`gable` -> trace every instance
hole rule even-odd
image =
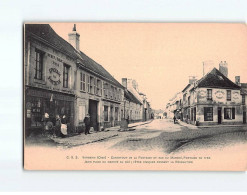
[[[225,76],[218,70],[215,68],[207,74],[198,81],[197,86],[198,87],[203,87],[218,88],[235,89],[240,89],[240,87],[236,84],[234,83]]]

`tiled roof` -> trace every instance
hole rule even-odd
[[[99,64],[86,55],[82,52],[78,52],[72,45],[62,38],[53,30],[49,24],[25,24],[25,33],[36,36],[46,42],[56,47],[57,49],[73,58],[74,59],[78,59],[79,57],[81,61],[82,60],[84,66],[88,69],[95,73],[100,75],[104,78],[108,79],[109,80],[118,87],[123,88],[123,86],[107,71]]]
[[[247,95],[247,83],[241,83],[241,94],[243,94]]]
[[[200,87],[204,87],[221,88],[236,89],[240,89],[240,87],[236,84],[230,80],[225,76],[218,70],[215,68],[199,80],[197,86]]]
[[[129,90],[125,89],[124,92],[124,96],[128,101],[133,102],[137,104],[142,104]]]

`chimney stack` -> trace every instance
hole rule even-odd
[[[222,60],[219,65],[219,70],[224,76],[228,77],[228,65],[225,60],[224,63]]]
[[[240,76],[235,76],[235,83],[240,86]]]
[[[122,78],[122,84],[126,89],[127,87],[127,78]]]
[[[76,25],[75,23],[71,33],[68,34],[69,42],[75,49],[79,51],[80,49],[80,34],[76,32]]]
[[[196,76],[189,76],[189,84],[193,84],[197,79],[196,80]]]

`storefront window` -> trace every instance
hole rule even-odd
[[[213,121],[213,107],[204,107],[204,121]]]
[[[224,119],[235,119],[235,108],[224,108]]]

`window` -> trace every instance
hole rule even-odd
[[[104,97],[107,98],[108,96],[108,83],[104,83]]]
[[[227,90],[227,101],[231,101],[231,90]]]
[[[224,119],[235,119],[235,108],[224,108]]]
[[[213,121],[213,107],[204,107],[204,121]]]
[[[97,80],[97,89],[96,94],[100,96],[102,95],[102,81],[98,79]]]
[[[110,94],[110,98],[113,99],[114,88],[115,87],[111,86]]]
[[[85,73],[80,72],[80,90],[82,91],[86,91],[86,77]]]
[[[242,98],[242,105],[245,105],[245,95],[243,93]]]
[[[64,88],[68,88],[69,73],[70,66],[69,66],[66,64],[64,64],[63,75],[63,86]]]
[[[35,79],[37,79],[42,80],[43,78],[43,55],[44,53],[39,50],[36,49],[35,52]]]
[[[188,98],[188,105],[190,105],[190,95]]]
[[[90,76],[90,88],[89,93],[93,94],[94,92],[94,85],[95,85],[94,81],[94,77]]]
[[[207,89],[207,100],[212,100],[212,89]]]
[[[108,106],[104,106],[104,121],[108,121]]]
[[[87,92],[90,93],[90,76],[88,75],[86,75],[87,81]]]

